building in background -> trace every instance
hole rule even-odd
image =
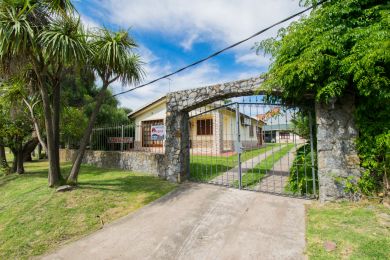
[[[251,149],[261,147],[264,143],[263,127],[266,122],[256,117],[240,112],[238,114],[233,105],[215,109],[223,104],[223,102],[216,102],[197,109],[190,112],[189,128],[190,134],[190,145],[194,153],[205,154],[220,154],[234,151],[237,144],[237,119],[239,116],[240,145],[242,149]],[[153,138],[152,129],[156,126],[161,129],[165,125],[166,113],[166,97],[164,96],[136,110],[128,115],[129,119],[133,120],[136,126],[134,141],[134,148],[138,150],[147,150],[150,148],[164,148],[164,138]]]
[[[305,139],[295,133],[294,132],[294,128],[291,122],[291,116],[288,110],[282,112],[280,107],[275,107],[271,109],[266,113],[257,115],[256,117],[264,121],[265,125],[263,126],[264,140],[267,143],[302,143],[306,141]]]

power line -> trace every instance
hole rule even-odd
[[[208,60],[216,56],[245,42],[269,30],[274,27],[283,23],[304,13],[309,10],[328,1],[329,0],[324,0],[320,1],[316,4],[314,4],[307,8],[286,18],[275,23],[265,28],[246,38],[233,44],[222,49],[206,57],[196,61],[171,73],[165,75],[161,77],[155,79],[143,84],[137,86],[128,90],[120,92],[111,96],[112,97],[114,97],[128,93],[140,88],[150,85],[156,82],[174,75],[179,73],[191,67],[195,66]]]

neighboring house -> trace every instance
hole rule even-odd
[[[286,111],[282,112],[280,107],[276,106],[268,111],[268,112],[264,114],[260,114],[256,116],[259,120],[263,120],[267,124],[263,126],[264,138],[265,143],[301,143],[307,141],[301,137],[293,132],[293,126],[291,122],[292,117],[291,113],[287,112]]]
[[[214,109],[219,106],[222,102],[215,102],[204,107],[191,111],[189,124],[190,132],[190,145],[193,152],[200,153],[220,153],[234,151],[237,138],[237,132],[236,109],[229,107]],[[164,96],[132,112],[127,116],[134,121],[136,126],[134,147],[137,149],[164,147],[164,138],[153,138],[152,132],[156,126],[161,129],[161,126],[165,125],[166,113],[166,97]],[[240,126],[241,148],[248,149],[262,146],[264,142],[262,128],[265,123],[261,120],[239,112],[240,120]]]
[[[290,122],[286,124],[279,124],[267,125],[263,126],[264,135],[264,139],[267,143],[271,142],[280,143],[300,143],[305,142],[305,139],[304,139],[298,135],[293,132],[293,126]]]

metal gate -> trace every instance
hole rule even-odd
[[[296,108],[288,107],[278,104],[264,102],[264,96],[253,96],[219,101],[194,110],[190,112],[189,128],[190,148],[190,160],[189,179],[198,182],[203,182],[241,189],[265,192],[289,196],[311,198],[316,197],[318,184],[315,156],[315,148],[313,144],[313,131],[311,115],[304,113]]]

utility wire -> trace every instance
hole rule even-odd
[[[216,56],[245,42],[269,30],[274,27],[283,23],[304,13],[309,10],[328,1],[329,0],[322,0],[315,4],[314,4],[307,8],[286,18],[275,23],[265,28],[246,38],[242,40],[224,48],[206,57],[196,61],[171,73],[165,75],[161,77],[155,79],[143,84],[137,86],[128,90],[117,93],[110,97],[114,97],[128,93],[140,88],[150,85],[156,82],[169,77],[173,75],[177,74],[191,67],[195,66],[208,60]]]

